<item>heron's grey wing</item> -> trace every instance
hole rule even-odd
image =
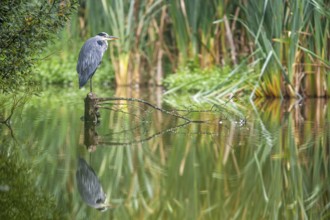
[[[78,168],[76,173],[76,177],[78,190],[81,196],[86,203],[91,206],[96,208],[98,204],[98,203],[102,203],[105,202],[106,198],[101,185],[98,178],[95,173],[93,169],[88,165],[84,159],[80,158],[79,157],[79,161]]]
[[[79,86],[80,88],[87,83],[88,79],[92,77],[100,63],[102,59],[103,54],[107,47],[104,42],[94,37],[86,41],[86,42],[81,49],[79,55],[77,67],[77,71],[79,75]]]

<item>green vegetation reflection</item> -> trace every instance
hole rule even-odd
[[[208,121],[208,123],[193,123],[144,142],[122,146],[109,145],[102,143],[89,153],[83,143],[84,122],[80,119],[84,111],[84,102],[69,90],[61,90],[51,94],[34,98],[22,108],[21,117],[13,117],[11,126],[21,149],[21,154],[36,167],[37,186],[54,195],[59,208],[67,219],[103,219],[107,216],[116,219],[303,219],[329,219],[329,159],[329,114],[328,103],[324,100],[311,100],[299,105],[293,102],[267,102],[254,103],[244,109],[236,108],[247,117],[245,125],[236,122],[241,118],[238,113],[230,111],[226,113],[216,112],[186,112],[185,117]],[[100,108],[101,124],[96,129],[100,137],[105,137],[109,140],[135,140],[145,135],[182,123],[181,120],[165,116],[156,111],[146,111],[139,105],[125,105],[121,104],[111,110]],[[93,169],[99,178],[108,201],[116,207],[105,212],[100,212],[84,204],[76,188],[75,175],[79,156],[83,157]],[[157,104],[156,94],[151,94],[149,102]],[[1,124],[2,137],[9,133],[5,126]],[[116,91],[117,94],[132,94],[132,91]],[[160,103],[165,109],[170,106]],[[107,94],[100,91],[99,96]],[[142,91],[144,95],[148,96],[148,92]]]

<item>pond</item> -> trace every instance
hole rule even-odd
[[[330,125],[328,101],[314,99],[299,101],[259,101],[237,104],[230,101],[220,105],[208,104],[183,104],[181,109],[164,102],[163,92],[161,88],[138,89],[120,88],[113,90],[96,90],[97,97],[127,97],[140,98],[135,100],[107,100],[97,106],[101,121],[88,124],[84,117],[84,99],[89,91],[70,88],[56,88],[46,90],[16,108],[10,121],[10,125],[0,124],[1,148],[1,180],[0,184],[1,204],[1,219],[13,218],[18,216],[22,219],[40,215],[42,219],[48,218],[73,219],[330,219],[330,180],[329,175]],[[81,178],[76,176],[77,169],[85,164],[91,175],[95,176],[106,196],[105,204],[111,204],[111,208],[102,212],[88,205],[82,191]],[[14,99],[1,104],[1,119],[10,114]],[[153,105],[137,101],[141,99]]]

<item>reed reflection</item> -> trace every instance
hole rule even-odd
[[[133,218],[149,219],[188,219],[207,218],[205,209],[211,218],[230,219],[233,215],[244,219],[272,218],[273,210],[280,218],[289,219],[310,217],[314,219],[325,219],[329,213],[327,207],[329,193],[327,189],[329,177],[327,170],[329,153],[329,109],[325,100],[306,100],[302,103],[294,101],[254,102],[254,106],[242,110],[239,116],[222,109],[208,108],[213,111],[176,110],[170,112],[186,117],[180,118],[155,109],[133,100],[121,100],[110,97],[95,105],[102,115],[102,122],[98,124],[95,115],[85,124],[89,142],[88,146],[108,146],[93,153],[94,161],[105,168],[97,174],[108,183],[104,190],[111,198],[111,203],[118,203],[113,198],[123,201],[122,206],[112,213],[119,219],[129,219],[125,214],[132,213]],[[174,127],[184,123],[188,125],[178,128]],[[195,206],[193,213],[189,207]],[[146,213],[145,206],[151,211]],[[260,201],[253,204],[249,201]],[[165,208],[171,206],[171,211]],[[94,209],[88,209],[94,214]],[[159,104],[162,108],[169,109]]]

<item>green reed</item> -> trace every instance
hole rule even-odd
[[[325,74],[328,72],[329,64],[326,57],[328,52],[323,49],[327,47],[329,40],[329,23],[329,14],[324,11],[327,6],[325,2],[319,1],[320,2],[305,0],[307,1],[290,1],[286,2],[276,1],[248,1],[244,8],[246,19],[246,26],[251,34],[250,35],[256,46],[262,50],[256,55],[261,58],[260,66],[264,69],[266,73],[261,79],[261,84],[263,87],[262,95],[278,97],[283,96],[326,96],[325,91],[328,85],[323,83],[326,79]],[[270,56],[270,62],[267,61]],[[271,89],[276,86],[275,90]]]
[[[106,31],[120,38],[118,42],[111,42],[109,52],[116,76],[117,85],[140,84],[162,84],[162,79],[168,76],[164,73],[176,71],[178,67],[186,66],[192,63],[203,68],[223,66],[230,66],[234,69],[252,69],[254,82],[247,87],[238,85],[234,78],[228,78],[228,89],[241,91],[245,89],[250,92],[250,97],[293,97],[312,96],[323,97],[328,95],[329,79],[326,75],[329,71],[329,23],[330,13],[328,12],[329,2],[322,0],[283,1],[257,0],[239,1],[241,0],[227,1],[213,0],[209,1],[193,0],[194,1],[183,0],[155,1],[151,0],[125,1],[114,1],[108,0],[97,2],[86,0],[85,14],[74,17],[72,21],[76,23],[81,19],[87,21],[87,32],[85,37],[93,35],[101,31]],[[230,94],[211,89],[208,94],[214,94],[218,98]],[[79,28],[72,28],[71,36],[77,36],[82,32]],[[222,81],[217,88],[221,89]],[[72,27],[77,26],[72,22]],[[244,81],[245,76],[241,76]]]

